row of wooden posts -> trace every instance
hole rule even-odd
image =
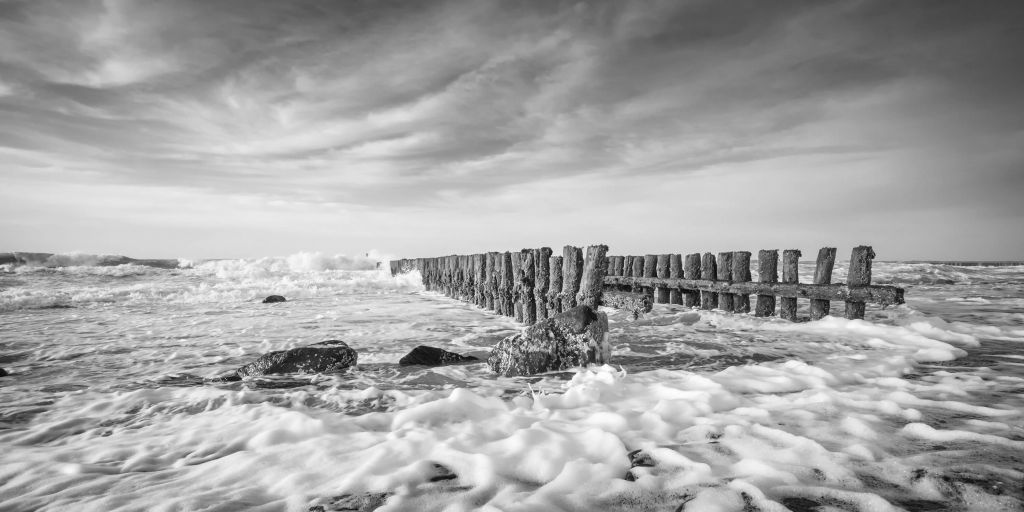
[[[810,299],[810,319],[820,319],[829,313],[831,300],[845,301],[845,317],[853,319],[863,318],[866,303],[887,305],[903,303],[903,290],[897,287],[871,285],[871,263],[875,256],[871,246],[860,246],[853,249],[846,283],[831,284],[836,248],[823,248],[819,251],[812,283],[800,283],[798,275],[800,250],[783,250],[781,282],[778,273],[779,250],[763,250],[758,253],[758,282],[751,282],[751,253],[746,251],[713,253],[671,254],[636,256],[607,256],[607,245],[594,245],[587,248],[586,257],[579,247],[565,246],[561,256],[553,255],[550,248],[526,249],[516,252],[492,252],[484,254],[396,260],[391,262],[392,275],[416,269],[420,271],[425,287],[530,324],[580,304],[592,306],[603,305],[649,310],[651,303],[665,303],[742,313],[751,312],[750,295],[757,295],[754,311],[756,316],[772,316],[776,310],[776,297],[780,298],[779,317],[797,322],[797,298]]]

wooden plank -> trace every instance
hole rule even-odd
[[[751,253],[748,251],[736,251],[732,253],[732,282],[751,282],[750,261]],[[750,299],[749,295],[741,294],[733,294],[733,311],[739,313],[750,313]]]
[[[634,319],[638,318],[642,314],[651,311],[652,307],[649,297],[645,294],[639,293],[625,292],[617,290],[605,290],[602,296],[601,305],[631,312]],[[623,276],[613,276],[617,278]]]
[[[835,260],[836,250],[835,248],[826,247],[819,250],[813,282],[815,284],[830,284]],[[811,320],[818,320],[829,314],[830,304],[829,300],[813,299],[810,305],[810,316]]]
[[[679,254],[670,254],[669,273],[668,277],[673,278],[683,278],[684,276],[682,262],[682,256]],[[669,304],[683,304],[682,291],[674,288],[669,288]]]
[[[562,272],[563,264],[563,257],[551,255],[549,263],[550,279],[546,298],[549,315],[553,315],[562,312],[562,304],[560,296],[563,284]]]
[[[541,321],[548,318],[547,296],[548,288],[550,284],[550,262],[552,249],[548,247],[543,247],[535,251],[535,289],[534,287],[536,313],[537,321]]]
[[[712,281],[717,278],[717,265],[713,254],[709,252],[702,255],[701,274],[701,280]],[[717,308],[718,304],[718,294],[710,291],[701,291],[701,309],[708,310]]]
[[[514,283],[514,272],[512,262],[512,254],[508,252],[501,253],[500,282],[498,292],[498,302],[499,308],[498,313],[504,316],[514,316],[514,301],[513,297]]]
[[[847,286],[852,287],[868,286],[871,282],[871,267],[875,254],[870,246],[857,246],[852,251],[847,282]],[[863,319],[865,312],[865,303],[862,301],[846,301],[845,306],[845,314],[847,319]]]
[[[582,272],[580,285],[576,300],[577,305],[585,305],[596,310],[600,304],[604,285],[604,279],[607,275],[607,261],[605,256],[608,249],[607,245],[600,244],[588,246]]]
[[[533,325],[537,320],[536,313],[535,294],[534,292],[536,268],[535,270],[534,250],[530,249],[523,249],[520,253],[521,262],[520,287],[520,293],[519,302],[522,308],[522,322],[528,325]]]
[[[759,281],[762,283],[774,283],[778,282],[778,274],[777,270],[779,253],[778,250],[760,250],[758,258]],[[765,317],[774,315],[776,300],[774,295],[757,295],[755,310],[755,316],[760,317]]]
[[[799,281],[799,270],[798,272],[799,259],[802,255],[801,250],[791,249],[783,251],[783,260],[782,283],[787,284],[797,284]],[[780,317],[787,320],[793,321],[797,321],[797,299],[794,297],[782,297],[780,301]]]
[[[561,299],[563,312],[577,306],[576,297],[579,290],[580,282],[582,277],[583,259],[581,248],[566,245],[563,249],[563,266],[562,277],[563,281]]]
[[[666,254],[657,255],[656,264],[656,277],[665,278],[669,278],[669,265],[670,255]],[[655,288],[655,302],[660,304],[669,303],[669,289],[662,287]]]
[[[718,254],[717,263],[717,274],[716,279],[719,281],[730,282],[732,277],[732,252],[723,252]],[[728,312],[733,310],[734,297],[732,293],[719,293],[718,308]]]
[[[692,253],[687,255],[686,254],[682,277],[686,279],[702,279],[701,272],[701,253]],[[683,305],[686,307],[696,307],[700,306],[700,292],[693,290],[683,290]]]
[[[862,302],[885,305],[902,304],[904,291],[901,287],[875,285],[852,287],[848,287],[844,284],[835,284],[821,285],[794,283],[764,283],[756,282],[732,283],[725,281],[660,278],[638,278],[614,276],[607,276],[604,280],[605,287],[615,287],[634,284],[645,287],[662,286],[722,293],[751,294],[769,294],[781,297]]]

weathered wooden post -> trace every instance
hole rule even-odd
[[[682,258],[680,254],[670,254],[669,271],[669,277],[675,279],[682,279],[684,275],[683,273]],[[669,303],[674,304],[683,304],[682,295],[682,290],[678,288],[671,288],[669,291]]]
[[[523,285],[522,280],[523,276],[522,265],[522,252],[511,252],[511,257],[513,280],[512,290],[513,298],[513,318],[518,322],[522,323],[524,316],[522,298],[522,289]]]
[[[647,277],[652,278],[657,277],[657,255],[645,255],[643,258],[643,273],[642,277]],[[655,287],[653,286],[643,288],[643,292],[649,297],[652,304],[655,304]]]
[[[485,308],[493,311],[495,308],[494,304],[495,288],[494,284],[495,268],[495,252],[489,252],[484,254],[484,279],[483,283],[484,303]]]
[[[549,317],[547,303],[547,293],[550,282],[550,260],[552,252],[551,248],[547,247],[543,247],[534,251],[535,264],[535,301],[537,321],[545,320]]]
[[[777,266],[778,264],[778,250],[760,250],[758,258],[759,282],[764,283],[778,283],[778,278]],[[774,315],[776,301],[774,295],[762,295],[758,294],[756,299],[755,316],[760,317],[765,317]]]
[[[475,254],[473,257],[473,265],[475,274],[474,278],[475,290],[474,300],[476,305],[482,308],[486,307],[485,293],[486,287],[486,280],[485,282],[486,273],[485,254]]]
[[[875,254],[871,246],[859,246],[854,248],[851,255],[847,283],[848,287],[866,286],[871,284],[871,267]],[[845,310],[846,318],[851,319],[863,319],[865,312],[865,303],[861,302],[845,301]]]
[[[697,280],[702,279],[701,272],[701,253],[693,253],[686,255],[683,273],[683,278],[691,280]],[[695,307],[700,306],[700,293],[695,290],[685,290],[683,293],[683,304],[687,307]]]
[[[670,256],[667,254],[663,254],[656,257],[656,277],[663,278],[668,278],[669,276]],[[655,288],[655,303],[669,303],[669,289],[660,285],[659,287]]]
[[[549,265],[550,278],[546,300],[547,300],[547,308],[551,316],[562,312],[562,303],[560,295],[563,285],[563,279],[562,275],[563,265],[563,257],[551,255]]]
[[[395,276],[398,275],[401,263],[399,260],[393,260],[389,262],[391,276]]]
[[[623,276],[624,260],[624,256],[615,256],[611,258],[611,267],[609,270],[609,275],[618,276]]]
[[[577,306],[577,295],[582,277],[583,259],[581,248],[566,245],[563,249],[563,258],[562,277],[563,281],[561,299],[563,312]]]
[[[604,279],[607,273],[607,263],[605,257],[608,249],[607,245],[592,245],[587,248],[586,256],[582,272],[579,290],[576,298],[577,305],[585,305],[597,311],[600,304]]]
[[[521,297],[519,301],[522,305],[523,311],[523,323],[529,325],[533,325],[537,320],[535,298],[535,284],[536,272],[534,256],[534,250],[524,248],[521,252],[521,287],[520,289]]]
[[[644,277],[644,263],[645,265],[644,257],[640,256],[632,256],[632,268],[631,277]],[[642,287],[638,285],[632,286],[630,291],[634,293],[642,293]]]
[[[712,281],[716,280],[717,274],[717,267],[714,255],[709,252],[702,254],[701,277],[702,280]],[[708,310],[715,309],[718,305],[719,299],[718,294],[714,292],[701,291],[701,309]]]
[[[514,271],[512,263],[512,254],[508,252],[501,253],[500,282],[498,292],[498,302],[500,309],[498,313],[504,316],[514,316],[513,298],[514,282]]]
[[[460,299],[471,304],[474,296],[472,256],[470,255],[464,255],[460,257],[461,273],[461,293]]]
[[[732,252],[723,252],[718,254],[717,269],[717,281],[730,282],[732,277]],[[727,311],[733,311],[734,299],[733,294],[729,293],[720,293],[718,300],[718,308]]]
[[[732,253],[733,264],[732,269],[732,282],[751,282],[750,262],[751,252],[747,251],[736,251]],[[750,313],[750,298],[748,294],[733,294],[733,311],[739,313]]]
[[[813,284],[831,284],[831,275],[833,270],[836,252],[835,248],[826,247],[819,250],[816,265]],[[810,316],[811,320],[818,320],[829,314],[830,308],[830,301],[826,299],[812,299],[810,303]]]
[[[799,270],[798,272],[799,259],[802,255],[801,250],[791,249],[783,251],[783,260],[782,283],[787,284],[797,284],[799,281]],[[793,321],[797,321],[797,299],[794,297],[781,297],[780,302],[780,317],[787,320]]]

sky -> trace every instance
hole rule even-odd
[[[866,1],[538,1],[0,0],[0,250],[201,258],[287,255],[302,251],[357,254],[371,250],[406,257],[606,243],[613,255],[797,248],[812,256],[820,246],[838,246],[841,259],[854,245],[872,245],[879,259],[1024,259],[1024,3],[1017,1],[870,0]]]

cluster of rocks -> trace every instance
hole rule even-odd
[[[503,376],[521,376],[609,362],[611,349],[608,337],[608,320],[605,314],[584,305],[554,315],[498,342],[486,362],[494,372]],[[303,373],[337,373],[357,364],[357,352],[341,340],[329,340],[302,347],[271,352],[221,378],[230,381],[252,376]],[[478,361],[476,357],[449,352],[439,348],[420,345],[399,360],[399,365],[418,365],[437,366]],[[284,302],[286,298],[271,294],[263,303]]]

